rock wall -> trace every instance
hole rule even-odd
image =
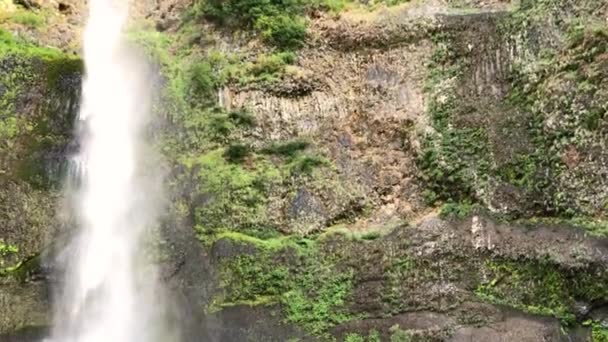
[[[601,19],[608,7],[597,1],[429,1],[414,2],[350,2],[344,9],[327,4],[297,9],[308,25],[306,39],[299,48],[279,51],[255,25],[236,26],[228,17],[222,22],[204,9],[215,2],[141,1],[134,4],[134,25],[129,36],[147,52],[163,84],[151,129],[155,146],[163,153],[170,203],[154,246],[164,282],[172,295],[171,320],[182,327],[183,341],[604,341],[608,335],[606,325],[608,240],[606,227],[604,66],[608,35]],[[57,237],[59,193],[53,172],[69,152],[71,125],[77,104],[81,64],[67,55],[30,50],[2,54],[2,75],[25,74],[25,80],[0,75],[0,99],[11,104],[1,118],[0,134],[11,132],[2,154],[2,205],[0,253],[8,268],[2,272],[0,340],[37,338],[50,323],[44,264],[33,258]],[[9,121],[18,123],[19,131],[3,129]]]

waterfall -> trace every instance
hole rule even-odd
[[[100,342],[171,341],[167,334],[163,336],[161,303],[153,267],[142,259],[142,239],[146,231],[154,224],[158,207],[159,182],[148,167],[142,167],[146,160],[143,133],[149,107],[150,87],[145,66],[123,41],[123,32],[128,16],[128,5],[126,0],[89,0],[89,18],[84,34],[84,53],[86,74],[83,84],[83,96],[77,126],[81,127],[79,134],[80,151],[72,160],[72,170],[68,177],[77,178],[67,181],[73,215],[78,227],[70,245],[64,272],[65,276],[55,302],[55,323],[50,340],[54,342]]]

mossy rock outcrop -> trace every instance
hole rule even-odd
[[[134,26],[129,36],[149,54],[151,63],[157,65],[161,84],[150,137],[163,156],[170,202],[154,246],[161,277],[172,294],[175,312],[187,312],[175,321],[183,326],[184,340],[251,341],[604,341],[607,335],[608,253],[606,215],[605,110],[605,59],[608,37],[602,17],[607,5],[591,0],[545,0],[541,1],[495,1],[343,2],[301,6],[287,15],[289,20],[305,23],[306,34],[296,49],[280,50],[259,27],[239,26],[237,18],[222,18],[231,24],[222,26],[220,18],[200,1],[186,14],[183,1],[161,1],[151,23]],[[71,146],[72,123],[78,107],[82,62],[57,50],[35,47],[0,30],[0,137],[0,239],[3,274],[0,296],[7,303],[0,330],[30,336],[49,323],[46,284],[28,275],[48,237],[57,237],[60,181]],[[135,3],[135,16],[153,11],[142,3]]]
[[[60,213],[62,179],[71,149],[72,129],[79,104],[82,63],[78,57],[65,54],[58,50],[39,47],[15,37],[7,31],[0,29],[0,233],[0,298],[2,309],[0,327],[0,334],[18,330],[30,326],[44,326],[50,323],[49,290],[46,283],[40,281],[39,273],[40,255],[60,228],[63,222]]]

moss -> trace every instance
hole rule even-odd
[[[66,109],[67,105],[76,106],[78,89],[69,82],[63,82],[67,78],[77,79],[82,73],[82,61],[78,58],[50,48],[42,48],[14,37],[8,32],[0,30],[0,68],[4,69],[0,76],[0,84],[5,90],[0,96],[0,132],[2,152],[10,170],[5,170],[10,176],[22,179],[37,187],[57,186],[59,180],[48,174],[40,160],[40,154],[51,149],[66,145],[71,132],[73,108]],[[26,98],[33,93],[39,93],[44,95],[43,99]],[[27,99],[30,112],[22,113],[24,99]]]
[[[304,12],[308,6],[306,2],[298,0],[293,0],[285,2],[277,1],[257,1],[230,0],[228,1],[198,1],[195,8],[196,16],[204,16],[224,25],[232,27],[241,27],[253,29],[261,33],[263,38],[271,45],[286,49],[301,47],[306,36],[306,22],[304,16]]]
[[[395,325],[390,328],[391,335],[390,336],[390,342],[409,342],[413,341],[412,335],[407,331],[401,329],[399,325]]]
[[[195,178],[197,182],[198,192],[207,196],[204,204],[195,210],[196,221],[200,232],[228,227],[235,229],[252,228],[266,224],[267,220],[266,204],[268,200],[268,189],[282,180],[279,169],[271,163],[261,158],[253,158],[251,166],[229,163],[224,157],[226,150],[218,149],[194,158],[182,159],[182,164],[192,171],[196,170]]]
[[[0,23],[12,23],[21,25],[37,29],[43,28],[47,23],[47,13],[40,11],[36,11],[26,10],[20,8],[14,11],[8,11],[5,13],[0,13]]]
[[[309,239],[291,236],[281,236],[269,238],[261,238],[240,232],[230,231],[222,231],[214,236],[213,242],[223,239],[228,239],[233,242],[249,245],[256,247],[258,250],[268,252],[274,252],[289,249],[303,255],[313,247],[315,243],[314,241]]]
[[[417,261],[408,255],[403,255],[392,260],[390,265],[386,271],[386,275],[387,279],[383,293],[382,301],[388,305],[391,314],[400,312],[405,309],[403,304],[402,293],[402,285],[407,283],[412,279],[417,277],[416,273]]]
[[[229,236],[234,240],[258,247],[258,251],[252,255],[243,255],[222,262],[221,283],[224,292],[220,300],[216,300],[215,305],[222,306],[226,303],[279,303],[286,321],[298,324],[314,335],[325,336],[330,328],[353,317],[343,307],[352,287],[353,271],[336,269],[334,258],[326,254],[320,246],[303,241],[294,240],[289,238],[273,239],[267,241],[232,233],[224,233],[224,237]]]
[[[350,241],[359,242],[372,242],[378,240],[394,231],[396,229],[404,224],[404,222],[400,220],[396,220],[390,223],[377,227],[369,227],[364,231],[354,231],[348,228],[347,224],[337,224],[327,228],[321,233],[315,236],[315,239],[322,241],[338,236],[343,237]]]
[[[283,142],[277,143],[278,142],[273,143],[269,146],[262,149],[260,153],[279,155],[285,157],[294,157],[309,147],[310,143],[306,141],[300,140],[294,140],[292,141]]]
[[[317,168],[325,166],[330,166],[331,162],[325,157],[314,154],[307,154],[303,155],[298,155],[288,162],[287,166],[291,175],[294,176],[306,175],[308,176],[312,175],[313,171]]]
[[[481,206],[474,204],[467,200],[459,203],[449,202],[444,204],[441,208],[439,216],[444,219],[449,218],[453,218],[464,219],[471,215],[475,210],[480,210]]]
[[[526,226],[533,227],[540,225],[549,225],[570,226],[584,229],[590,236],[603,237],[608,237],[608,221],[602,218],[585,217],[577,216],[571,217],[534,217],[516,220],[515,223],[521,224]]]
[[[0,29],[0,58],[6,57],[8,55],[16,55],[28,58],[37,58],[45,61],[70,58],[79,59],[75,56],[65,54],[61,50],[47,47],[41,47],[19,38],[15,38],[11,33],[1,28]]]
[[[484,266],[486,281],[479,285],[475,292],[480,298],[497,304],[508,305],[531,313],[555,317],[567,324],[574,323],[575,315],[571,311],[571,306],[573,302],[572,289],[569,279],[554,265],[544,262],[530,261],[526,262],[508,261],[488,261]]]
[[[592,331],[591,342],[608,342],[608,329],[605,325],[598,322],[593,321],[593,322],[585,324],[586,325],[591,325],[592,329]]]
[[[358,334],[354,333],[350,333],[345,336],[344,342],[365,342],[365,338],[362,336]]]
[[[490,164],[487,133],[483,127],[469,127],[456,124],[458,117],[462,115],[468,115],[471,109],[465,106],[459,97],[457,88],[459,80],[462,75],[463,65],[455,49],[454,38],[446,34],[437,34],[432,37],[436,47],[428,63],[427,79],[425,87],[428,98],[427,112],[431,120],[432,125],[436,132],[423,137],[423,146],[417,161],[421,171],[421,178],[426,185],[425,198],[430,205],[439,200],[456,202],[475,201],[475,187],[481,183],[488,173]]]
[[[4,240],[0,239],[0,275],[5,275],[9,273],[19,265],[13,265],[15,262],[14,257],[19,251],[18,247],[12,244],[4,242]]]
[[[292,64],[295,62],[296,58],[295,54],[288,52],[278,52],[280,53],[268,54],[261,54],[251,61],[243,64],[242,68],[234,69],[232,73],[230,73],[230,78],[242,86],[250,84],[259,84],[268,86],[280,81],[287,71],[287,66]]]
[[[225,158],[231,163],[242,163],[245,159],[245,158],[251,154],[251,146],[246,145],[242,144],[232,144],[228,146],[225,152]]]

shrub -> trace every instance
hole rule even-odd
[[[326,158],[314,155],[303,155],[296,158],[290,163],[290,170],[292,175],[311,175],[314,169],[323,166],[327,166],[331,164]]]
[[[22,10],[18,10],[14,12],[7,15],[8,21],[33,28],[39,28],[45,25],[46,21],[45,17],[41,14],[30,11]]]
[[[247,69],[247,73],[254,78],[263,80],[275,78],[284,72],[287,65],[294,63],[296,58],[294,54],[289,52],[283,52],[270,55],[260,55],[252,65]]]
[[[203,96],[212,94],[217,85],[215,80],[213,77],[213,70],[211,64],[205,61],[202,61],[191,66],[190,72],[191,86],[191,90],[194,94]]]
[[[362,336],[358,334],[354,333],[349,333],[351,334],[346,335],[344,342],[365,342],[365,338]]]
[[[306,149],[310,144],[305,141],[298,140],[294,141],[291,141],[283,143],[274,143],[270,146],[263,149],[261,152],[265,154],[273,154],[282,156],[287,157],[294,157],[300,152]]]
[[[255,121],[255,117],[246,111],[244,110],[238,110],[240,111],[236,111],[230,112],[228,116],[230,120],[232,120],[235,124],[235,125],[243,127],[254,127],[256,123]]]
[[[229,146],[226,150],[224,155],[227,160],[232,163],[240,163],[249,155],[251,151],[251,147],[247,145],[239,144],[234,144]]]
[[[239,27],[252,28],[262,33],[264,40],[277,47],[289,49],[301,46],[306,36],[306,22],[303,15],[309,4],[302,0],[213,0],[199,3],[197,12],[219,23]]]
[[[255,28],[261,32],[265,41],[272,45],[285,49],[294,49],[302,46],[306,37],[306,22],[304,18],[295,16],[280,15],[276,16],[262,16],[256,21]]]

